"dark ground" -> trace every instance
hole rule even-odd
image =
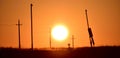
[[[58,49],[44,50],[38,50],[36,49],[32,51],[31,49],[23,49],[9,48],[0,48],[0,58],[120,58],[120,47],[118,47],[114,46],[114,47],[107,46],[105,47],[92,47],[94,48],[86,47],[73,49],[71,48],[72,49],[68,48],[70,49],[66,48],[62,49]]]

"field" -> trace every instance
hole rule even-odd
[[[114,46],[106,46],[104,47],[91,47],[93,48],[88,47],[76,48],[75,49],[69,48],[60,48],[46,49],[33,49],[35,50],[27,49],[23,49],[9,48],[0,48],[0,58],[120,58],[120,47]]]

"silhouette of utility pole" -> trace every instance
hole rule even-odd
[[[50,49],[51,47],[51,27],[49,32],[50,34],[49,33],[50,39],[49,37],[50,43],[49,41],[50,45]]]
[[[89,26],[88,17],[87,13],[87,9],[85,9],[86,18],[87,22],[88,30],[90,42],[91,48],[94,44],[95,46],[95,42],[94,42],[92,30]]]
[[[34,5],[30,4],[30,8],[31,16],[31,48],[33,51],[33,27],[32,16],[32,6]]]
[[[20,36],[20,26],[23,24],[20,24],[20,20],[18,20],[18,24],[16,24],[18,27],[18,32],[19,44],[19,50],[21,47]]]
[[[72,35],[72,46],[74,49],[74,35]]]

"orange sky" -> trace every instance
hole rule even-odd
[[[85,13],[84,9],[88,9],[89,22],[92,29],[94,35],[94,39],[96,44],[95,46],[114,45],[120,45],[120,5],[120,1],[118,0],[0,0],[0,47],[18,47],[18,35],[17,31],[18,31],[16,24],[18,19],[20,19],[22,24],[23,24],[21,27],[21,42],[22,48],[30,48],[30,7],[30,3],[33,3],[33,19],[34,43],[34,47],[36,48],[40,48],[49,47],[49,28],[52,27],[57,24],[64,24],[69,29],[69,33],[70,33],[68,37],[65,41],[61,42],[52,39],[52,47],[67,47],[67,43],[71,43],[71,35],[74,35],[75,37],[75,47],[79,47],[90,46],[89,43],[89,36],[87,30],[86,20]]]

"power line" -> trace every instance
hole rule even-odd
[[[0,26],[14,26],[16,24],[0,24]]]

